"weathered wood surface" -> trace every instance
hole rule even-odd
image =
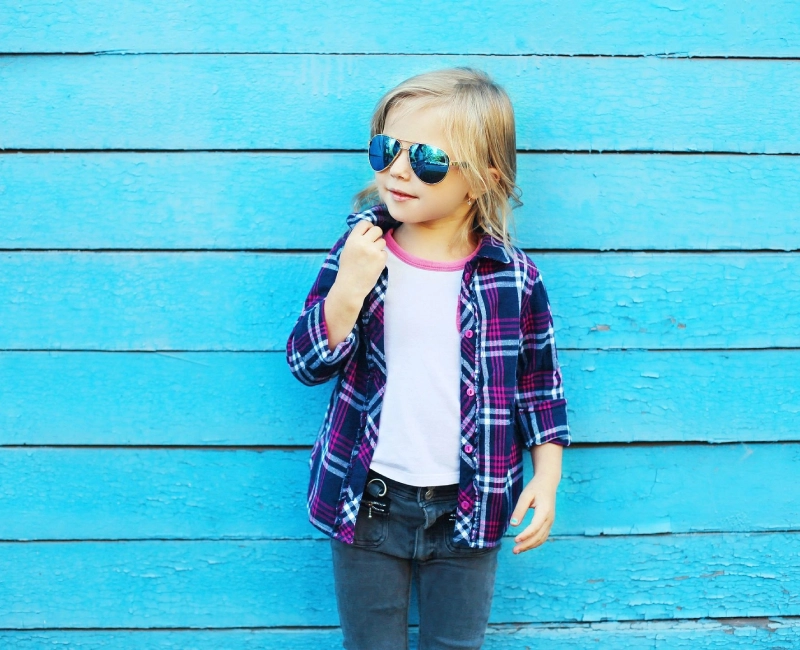
[[[207,541],[147,541],[0,543],[0,568],[5,588],[0,594],[0,628],[256,627],[338,625],[328,541]],[[536,551],[514,556],[504,540],[490,622],[575,622],[736,617],[800,616],[800,533],[768,533],[726,533],[585,537],[553,537]]]
[[[306,387],[290,374],[283,351],[261,353],[191,352],[16,352],[0,352],[0,445],[312,445],[334,384]],[[800,412],[800,353],[796,350],[651,351],[643,350],[577,350],[559,349],[571,429],[576,443],[643,442],[712,442],[799,441],[797,419]]]
[[[239,449],[0,448],[0,475],[14,478],[0,483],[0,540],[236,539],[326,539],[307,521],[305,505],[309,450]],[[696,445],[575,446],[565,454],[553,536],[648,535],[659,533],[800,531],[800,501],[795,497],[796,469],[800,461],[800,443]],[[525,454],[525,481],[532,477],[531,457]],[[510,539],[530,523],[531,512],[520,528],[507,531]]]
[[[800,4],[791,0],[636,3],[594,0],[447,4],[447,8],[346,2],[305,11],[272,2],[117,3],[32,1],[0,4],[0,603],[0,647],[29,650],[45,647],[321,650],[341,647],[326,538],[305,520],[306,461],[332,386],[305,387],[290,376],[283,357],[286,338],[325,252],[343,231],[351,195],[370,177],[364,154],[372,98],[412,73],[448,65],[477,65],[506,86],[516,110],[523,208],[516,213],[519,241],[540,267],[551,297],[575,443],[565,454],[554,533],[542,548],[515,558],[506,537],[487,649],[794,648],[800,645],[799,429],[800,218]]]
[[[371,178],[365,153],[308,152],[294,153],[91,153],[0,155],[0,249],[167,249],[328,250],[344,229],[344,217],[351,211],[350,196]],[[518,242],[524,249],[800,250],[800,158],[791,156],[628,154],[518,154],[518,180],[524,205],[514,212]],[[298,201],[298,187],[307,189]]]
[[[242,150],[365,150],[373,101],[392,84],[431,67],[430,56],[236,55],[208,55],[200,56],[139,55],[135,56],[20,56],[4,58],[0,71],[0,103],[5,111],[0,127],[0,150],[97,150],[120,149],[153,150]],[[709,59],[680,59],[649,57],[525,57],[444,55],[436,57],[436,66],[477,65],[503,82],[515,106],[518,150],[800,153],[800,68],[793,60]],[[297,184],[299,196],[308,190]]]
[[[5,305],[0,327],[0,349],[129,350],[201,350],[258,351],[282,349],[323,260],[324,254],[285,253],[73,253],[0,253],[0,303]],[[707,349],[797,347],[800,342],[800,257],[789,253],[728,253],[687,255],[675,253],[539,253],[534,257],[549,293],[560,348],[656,348]]]
[[[170,3],[145,3],[128,0],[115,3],[112,11],[103,0],[69,0],[53,4],[45,2],[6,3],[0,6],[0,49],[5,52],[177,52],[382,53],[579,54],[706,56],[798,56],[800,52],[800,10],[792,0],[764,0],[760,2],[707,0],[683,3],[577,0],[573,2],[506,0],[488,5],[474,0],[456,3],[435,3],[412,0],[399,5],[388,3],[371,4],[366,12],[363,2],[348,0],[334,4],[316,4],[311,11],[273,1],[254,3],[243,0],[231,0],[221,5],[207,0],[180,5],[180,10]]]
[[[762,650],[794,650],[800,642],[800,628],[792,618],[771,617],[747,619],[713,619],[694,621],[656,621],[610,622],[550,625],[546,624],[489,624],[484,646],[485,650],[650,650],[654,647],[676,650],[695,650],[700,647],[712,650],[729,650],[733,645]],[[174,650],[178,648],[192,648],[196,650],[219,650],[223,642],[225,650],[342,650],[342,636],[338,629],[306,627],[287,629],[179,630],[125,630],[105,631],[47,630],[0,631],[0,643],[9,650],[38,650],[43,647],[64,646],[90,650]],[[411,647],[415,649],[418,638],[418,627],[413,626],[409,632]]]

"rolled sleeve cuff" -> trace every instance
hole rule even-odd
[[[293,373],[304,383],[311,385],[326,381],[335,373],[338,365],[351,353],[358,343],[358,322],[354,325],[353,330],[332,351],[329,347],[328,330],[325,322],[323,308],[324,300],[319,300],[304,313],[297,325],[287,347],[288,362]]]
[[[349,353],[356,343],[358,322],[344,340],[339,343],[332,351],[329,347],[329,336],[323,310],[324,300],[318,303],[313,309],[317,311],[315,317],[315,321],[318,325],[310,327],[313,350],[318,351],[319,363],[326,366],[334,365]]]
[[[541,402],[531,408],[521,407],[516,407],[516,416],[518,428],[525,446],[529,449],[536,445],[552,442],[564,446],[569,446],[571,442],[571,435],[567,419],[566,399]]]

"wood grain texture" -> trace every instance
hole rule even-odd
[[[343,231],[343,217],[353,210],[350,197],[373,177],[364,153],[96,153],[0,155],[0,248],[131,249],[328,249]],[[524,205],[513,213],[519,244],[526,249],[641,250],[799,249],[800,157],[780,156],[621,154],[518,154],[518,181]]]
[[[428,56],[210,55],[198,56],[20,56],[6,58],[0,68],[0,103],[5,109],[0,130],[0,149],[84,149],[193,150],[288,149],[363,150],[367,145],[369,119],[375,102],[386,89],[417,72],[453,65],[474,65],[486,70],[507,88],[516,112],[517,146],[521,150],[800,153],[800,66],[788,60],[562,57],[438,56],[434,62]]]
[[[0,352],[0,445],[312,445],[334,384],[305,387],[290,374],[283,352],[251,353],[182,353],[22,352]],[[602,351],[561,349],[559,355],[574,443],[639,442],[757,442],[800,440],[797,419],[800,408],[800,350],[681,351],[610,350]]]
[[[519,241],[543,273],[552,307],[575,444],[565,455],[553,533],[544,546],[515,558],[505,537],[486,649],[793,648],[800,646],[800,505],[798,494],[800,386],[800,228],[800,4],[792,0],[503,2],[327,4],[299,7],[274,2],[178,3],[25,0],[0,6],[0,329],[0,648],[323,650],[341,647],[327,538],[305,520],[306,461],[333,386],[304,387],[288,373],[283,347],[325,253],[344,229],[351,196],[372,176],[364,157],[370,111],[383,91],[415,73],[452,64],[486,69],[510,93],[515,109],[523,208],[516,213]],[[411,626],[419,622],[413,589]]]
[[[673,621],[609,622],[552,625],[544,624],[489,624],[483,649],[488,650],[584,650],[588,648],[608,650],[651,650],[656,647],[684,650],[695,650],[700,647],[712,650],[727,650],[735,644],[758,650],[794,650],[800,642],[800,627],[793,618],[771,617],[770,618]],[[341,650],[342,636],[339,629],[306,627],[292,629],[160,630],[112,631],[40,630],[0,631],[0,643],[9,650],[35,650],[52,645],[89,650],[172,650],[190,647],[194,650],[269,650]],[[417,625],[409,628],[410,647],[415,649],[419,634]]]
[[[309,450],[241,449],[208,450],[184,449],[0,448],[0,474],[15,478],[0,484],[0,540],[234,539],[326,539],[307,521],[306,502]],[[552,536],[588,536],[649,535],[662,533],[800,531],[800,503],[791,489],[800,459],[799,444],[749,444],[722,445],[580,446],[565,453]],[[508,529],[507,542],[530,523],[532,511],[519,527]],[[525,455],[524,482],[533,476],[530,454]]]
[[[290,253],[61,253],[27,252],[0,254],[0,304],[6,305],[0,327],[0,349],[147,350],[228,350],[259,351],[283,349],[325,255]],[[654,254],[650,253],[601,254],[539,253],[534,258],[548,291],[560,348],[667,348],[698,349],[798,347],[800,342],[800,257],[789,253]]]
[[[489,5],[473,0],[456,3],[406,2],[401,5],[374,3],[364,12],[364,2],[349,0],[334,5],[290,6],[272,0],[255,4],[242,0],[232,0],[223,6],[207,0],[179,5],[125,1],[116,3],[113,11],[100,0],[71,1],[54,3],[28,1],[21,6],[11,3],[0,6],[0,41],[4,52],[242,52],[377,53],[412,52],[421,54],[466,53],[495,54],[665,54],[683,55],[796,56],[800,53],[800,11],[792,0],[766,0],[757,4],[745,0],[680,3],[578,0],[573,2],[506,0]],[[391,25],[391,39],[377,25]]]
[[[155,541],[0,543],[0,566],[5,588],[0,593],[0,626],[4,628],[112,628],[302,626],[338,625],[328,541],[236,541]],[[800,534],[776,532],[552,538],[534,552],[513,556],[510,544],[503,543],[490,621],[494,623],[552,622],[557,623],[663,619],[674,620],[727,617],[797,616],[800,612],[800,567],[796,561],[800,548]]]

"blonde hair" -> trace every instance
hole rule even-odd
[[[485,72],[471,67],[453,67],[426,72],[407,79],[385,93],[376,106],[371,120],[370,137],[382,132],[390,109],[401,106],[407,110],[423,106],[441,107],[444,118],[444,128],[453,150],[448,152],[452,160],[467,163],[466,167],[458,166],[472,192],[478,196],[468,212],[467,226],[461,234],[461,245],[468,246],[470,231],[479,237],[486,232],[501,241],[510,256],[513,243],[508,224],[516,231],[512,210],[522,206],[520,189],[516,185],[516,140],[514,110],[506,91]],[[353,209],[359,211],[380,201],[377,185],[374,180],[353,197]],[[495,167],[501,176],[496,182],[488,167]]]

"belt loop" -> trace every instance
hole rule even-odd
[[[370,494],[375,497],[379,497],[384,496],[387,492],[387,485],[382,479],[378,478],[373,478],[368,482],[366,490]]]

